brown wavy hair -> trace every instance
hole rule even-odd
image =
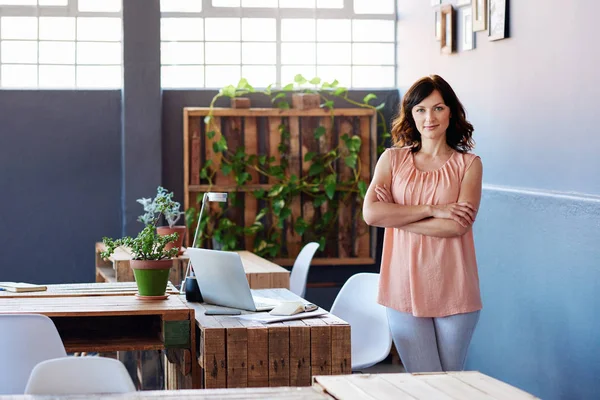
[[[445,103],[450,109],[450,121],[446,133],[446,142],[453,150],[463,153],[472,150],[475,144],[472,138],[473,126],[466,119],[466,114],[463,106],[449,84],[437,74],[422,78],[415,82],[406,93],[401,104],[399,114],[392,122],[391,128],[392,142],[395,147],[410,147],[412,152],[418,152],[421,147],[421,135],[416,126],[411,110],[436,90],[440,93]]]

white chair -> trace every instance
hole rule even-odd
[[[34,367],[40,362],[53,358],[66,357],[66,351],[55,325],[49,317],[38,314],[5,314],[0,316],[0,350],[3,360],[0,364],[0,394],[23,394],[29,377]]]
[[[290,274],[290,291],[301,297],[304,297],[306,290],[307,279],[310,266],[313,257],[316,251],[319,247],[319,243],[312,242],[305,245],[297,256]]]
[[[392,338],[388,322],[386,308],[376,302],[379,280],[379,273],[359,273],[350,277],[341,289],[335,299],[330,312],[349,323],[351,327],[351,365],[354,372],[371,366],[383,360],[389,355],[392,343]]]
[[[94,356],[86,357],[67,357],[49,360],[40,363],[33,369],[25,390],[25,394],[52,395],[83,394],[116,393],[136,392],[135,387],[125,367],[120,361],[109,358]]]

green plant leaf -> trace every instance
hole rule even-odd
[[[296,219],[294,226],[294,228],[295,232],[302,236],[305,232],[309,226],[309,224],[301,217],[300,217]]]
[[[334,108],[334,101],[330,100],[328,100],[321,104],[322,109],[323,108],[325,108],[330,110]]]
[[[327,201],[327,197],[326,197],[322,195],[318,195],[314,198],[313,202],[313,206],[315,207],[319,207]]]
[[[320,164],[312,164],[309,169],[309,174],[307,175],[312,176],[318,175],[321,173],[325,170],[324,165]]]
[[[317,85],[321,83],[321,78],[317,77],[312,78],[309,82],[310,84]]]
[[[232,167],[230,164],[222,164],[221,169],[222,173],[226,176],[230,174],[233,168]]]
[[[207,115],[206,117],[205,115],[204,122],[207,126],[211,121],[213,117],[212,115]]]
[[[302,77],[304,76],[300,74],[296,74],[294,78],[294,82],[300,85],[304,84],[308,82],[306,78]]]
[[[306,162],[310,161],[318,154],[315,152],[308,152],[305,154],[304,161]]]
[[[347,92],[347,88],[341,87],[339,87],[332,93],[336,96],[341,96]]]
[[[282,92],[280,92],[271,99],[272,103],[276,103],[274,102],[279,99],[284,98],[286,97],[286,93]]]
[[[385,102],[382,102],[382,103],[376,106],[375,109],[379,111],[381,111],[385,106]]]
[[[322,126],[320,126],[315,129],[314,136],[315,139],[318,139],[323,136],[326,132],[326,128]]]
[[[201,179],[205,179],[208,178],[208,175],[206,167],[205,167],[201,169],[200,173],[200,177]]]
[[[258,199],[263,199],[265,196],[266,191],[264,189],[261,189],[253,191],[253,195]]]
[[[280,109],[286,110],[290,109],[290,106],[288,102],[286,101],[282,101],[278,103],[277,106]]]
[[[351,153],[351,154],[345,157],[344,156],[344,161],[347,166],[353,169],[357,168],[356,167],[357,159],[358,158],[356,153]]]
[[[283,191],[284,187],[282,184],[276,184],[270,189],[268,193],[268,197],[275,197],[279,195]]]
[[[219,94],[225,96],[232,98],[235,97],[236,93],[236,87],[235,87],[232,85],[227,85],[221,89]]]
[[[364,104],[368,104],[369,102],[370,101],[377,98],[376,94],[370,93],[363,98],[363,102]]]
[[[280,213],[279,217],[284,220],[290,217],[292,213],[292,212],[291,208],[287,207],[289,208],[282,208]]]
[[[294,89],[294,85],[295,84],[291,83],[286,85],[280,90],[287,91],[292,91]]]
[[[264,165],[266,163],[267,159],[266,155],[262,155],[258,157],[258,162],[260,165]]]
[[[236,181],[239,186],[243,185],[247,182],[251,180],[251,175],[247,172],[243,172],[236,176]]]
[[[365,198],[367,190],[367,186],[365,182],[361,180],[362,181],[358,181],[357,185],[359,192],[360,197],[363,199]]]

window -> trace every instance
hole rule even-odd
[[[293,81],[294,76],[299,73],[310,79],[316,75],[329,82],[336,79],[344,86],[356,88],[395,87],[395,0],[276,0],[161,0],[161,76],[163,88],[216,88],[235,83],[243,76],[255,87],[265,87],[271,84],[284,85]]]
[[[96,88],[101,89],[122,87],[122,37],[121,0],[0,0],[0,38],[0,88],[32,88],[53,89]]]

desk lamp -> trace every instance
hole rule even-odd
[[[182,294],[185,292],[187,300],[201,302],[202,299],[197,281],[195,275],[190,276],[191,265],[191,261],[189,258],[184,281],[181,285],[180,293]],[[227,193],[206,192],[204,193],[199,214],[193,241],[191,247],[196,247],[196,244],[199,233],[202,216],[207,202],[227,202]]]

